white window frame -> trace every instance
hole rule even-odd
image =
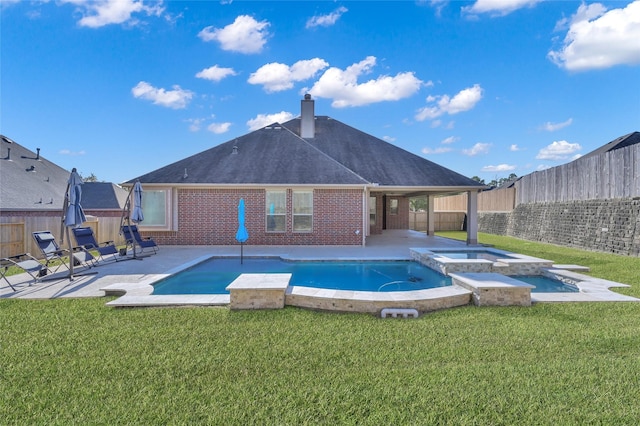
[[[169,188],[145,188],[143,191],[143,201],[142,205],[143,209],[143,214],[147,219],[149,216],[149,207],[145,208],[145,197],[154,192],[159,192],[164,194],[164,223],[158,224],[150,224],[146,219],[138,224],[141,230],[160,230],[164,231],[172,230],[173,226],[173,191]],[[133,204],[131,204],[131,208],[133,208]]]
[[[314,194],[313,190],[292,190],[292,229],[294,233],[309,233],[313,232],[313,225],[314,199]],[[310,207],[310,212],[302,213],[296,212],[296,196],[304,194],[310,201],[310,206],[304,206],[306,207]],[[308,229],[296,229],[296,218],[301,218],[303,217],[310,218],[310,225]]]
[[[287,214],[287,189],[267,189],[265,192],[265,231],[268,233],[285,233],[287,230],[286,218]],[[271,193],[273,194],[278,193],[284,195],[284,211],[278,212],[274,211],[274,215],[270,214],[270,205],[269,194]],[[270,230],[269,225],[270,216],[279,217],[284,218],[284,228],[280,230],[276,229]]]

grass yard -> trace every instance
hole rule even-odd
[[[292,308],[274,311],[230,311],[225,308],[135,309],[113,309],[105,307],[105,299],[0,300],[0,418],[3,424],[209,424],[239,425],[256,424],[298,425],[303,424],[493,424],[607,424],[636,425],[640,416],[640,303],[594,303],[538,304],[531,307],[481,308],[470,306],[427,314],[417,319],[379,319],[370,315],[324,313]],[[502,237],[491,243],[483,234],[480,240],[504,248],[516,243],[519,252],[550,258],[560,263],[581,263],[592,267],[594,276],[612,269],[621,278],[609,277],[634,285],[626,294],[640,296],[639,260],[559,248],[557,257],[553,247],[525,247],[523,242]],[[595,255],[598,264],[573,259]]]

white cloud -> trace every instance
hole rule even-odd
[[[426,147],[420,151],[424,154],[441,154],[449,152],[451,152],[453,149],[449,147],[440,147],[433,149]]]
[[[222,134],[227,132],[232,124],[233,123],[227,122],[223,122],[225,123],[213,123],[208,126],[207,129],[209,131],[216,134]]]
[[[481,171],[484,172],[501,172],[512,171],[516,169],[515,165],[504,164],[501,164],[497,165],[490,165],[482,167]]]
[[[504,16],[519,9],[527,7],[530,8],[544,0],[478,0],[471,6],[462,7],[462,12],[467,14],[474,15],[487,13],[493,16]]]
[[[450,144],[455,142],[459,140],[460,139],[459,137],[451,136],[450,136],[441,141],[442,144]]]
[[[201,128],[202,122],[203,124],[204,119],[200,118],[196,118],[192,119],[186,119],[185,121],[189,123],[189,130],[192,132],[198,132]]]
[[[426,102],[436,104],[431,106],[426,106],[418,110],[415,118],[419,121],[423,121],[427,119],[433,119],[446,114],[452,115],[472,109],[482,98],[483,90],[478,83],[473,86],[462,90],[452,98],[448,95],[436,96],[427,96]]]
[[[165,9],[162,1],[152,2],[141,0],[61,0],[61,2],[76,5],[83,16],[78,22],[80,26],[96,28],[112,24],[120,24],[124,23],[135,24],[139,21],[132,15],[136,13],[144,13],[148,16],[159,16],[163,13]]]
[[[636,0],[623,8],[607,11],[601,3],[581,4],[576,13],[571,18],[568,31],[563,41],[561,48],[549,52],[547,57],[558,66],[571,71],[583,71],[595,69],[603,69],[623,64],[630,65],[640,64],[640,0]],[[557,23],[557,28],[565,25],[566,19]]]
[[[397,138],[389,136],[386,136],[386,135],[382,137],[382,139],[388,142],[392,142],[396,141]]]
[[[314,77],[319,71],[330,65],[322,59],[318,58],[312,59],[299,61],[290,66],[280,63],[272,63],[266,64],[261,67],[255,72],[251,74],[248,80],[249,84],[263,85],[264,90],[268,92],[274,92],[286,90],[292,88],[294,82],[301,81]]]
[[[509,150],[513,152],[521,151],[523,149],[517,146],[519,145],[516,144],[511,144]]]
[[[398,73],[395,77],[381,76],[363,83],[358,83],[358,78],[363,74],[370,73],[376,62],[376,57],[370,55],[362,61],[349,66],[344,70],[334,67],[328,68],[308,92],[308,93],[316,97],[333,99],[332,106],[338,108],[357,106],[361,106],[384,101],[396,101],[410,96],[416,93],[424,83],[415,76],[413,72]]]
[[[86,154],[86,151],[82,150],[78,151],[72,151],[68,149],[63,149],[59,151],[59,154],[63,155],[76,156],[82,156]]]
[[[172,90],[166,90],[163,88],[155,88],[145,81],[141,81],[131,90],[134,97],[152,101],[154,104],[176,109],[180,109],[185,108],[194,95],[194,93],[188,90],[182,90],[179,85],[174,85]]]
[[[549,165],[541,164],[536,167],[537,172],[538,171],[540,171],[545,170],[550,168],[550,166]]]
[[[214,66],[204,69],[196,74],[196,77],[217,82],[227,77],[236,75],[236,72],[231,68],[227,68],[219,67],[218,65],[214,65]]]
[[[569,118],[569,119],[563,122],[559,123],[555,123],[547,122],[542,125],[540,129],[551,132],[559,130],[572,124],[572,118]]]
[[[546,147],[541,149],[537,155],[535,159],[552,160],[564,160],[569,159],[578,151],[583,148],[577,143],[570,143],[566,141],[562,140],[563,141],[555,141]]]
[[[268,35],[267,28],[270,24],[266,21],[257,22],[253,17],[246,15],[241,15],[236,18],[234,22],[222,28],[213,28],[211,25],[205,28],[197,35],[204,41],[215,41],[219,42],[223,50],[232,51],[248,54],[257,53],[261,52],[265,44]]]
[[[306,24],[306,28],[311,28],[319,26],[327,27],[335,24],[335,23],[342,15],[348,11],[347,7],[341,6],[335,10],[327,15],[318,15],[314,16],[308,20]]]
[[[247,125],[250,131],[253,131],[274,123],[276,122],[281,123],[287,122],[295,117],[291,112],[282,111],[274,114],[259,114],[254,118],[247,121]]]
[[[487,154],[491,145],[490,143],[476,143],[472,148],[468,149],[463,149],[462,152],[465,155],[471,156],[475,156],[481,154]]]

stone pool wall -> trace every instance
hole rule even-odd
[[[478,231],[498,235],[504,235],[533,241],[537,241],[578,248],[640,257],[640,198],[631,198],[600,200],[587,200],[545,203],[520,204],[512,212],[479,212]]]

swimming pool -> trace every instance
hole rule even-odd
[[[290,285],[308,287],[343,290],[382,292],[419,290],[447,286],[451,286],[451,278],[443,275],[427,267],[412,261],[284,261],[279,258],[245,258],[241,265],[239,258],[211,258],[192,267],[162,280],[154,284],[153,295],[184,294],[230,294],[226,289],[240,274],[261,273],[292,273]]]
[[[569,292],[576,293],[580,292],[579,288],[575,285],[569,284],[553,278],[539,275],[533,276],[511,276],[513,278],[535,286],[531,291],[533,293],[565,293]]]

